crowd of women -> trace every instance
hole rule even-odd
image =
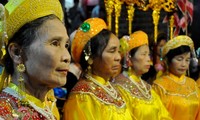
[[[191,58],[194,53],[194,45],[192,40],[189,36],[183,35],[179,35],[168,41],[163,38],[158,42],[156,48],[159,52],[156,53],[157,57],[153,59],[157,62],[153,62],[150,56],[149,37],[145,32],[140,30],[134,32],[128,36],[124,36],[119,39],[115,34],[108,30],[105,21],[100,18],[90,18],[86,19],[69,39],[66,28],[68,27],[64,25],[62,6],[58,0],[10,0],[5,6],[0,5],[1,19],[0,23],[1,51],[1,63],[3,70],[1,74],[0,93],[0,120],[102,120],[200,120],[200,80],[196,81],[188,76],[187,72],[189,68]],[[66,79],[69,71],[78,68],[78,75],[76,74],[78,81],[69,92],[68,96],[62,109],[63,114],[60,114],[56,105],[56,98],[54,94],[53,88],[57,87],[64,86],[70,78]],[[144,79],[143,75],[147,73],[152,65],[154,65],[156,74],[151,83]],[[73,67],[69,66],[73,63]]]

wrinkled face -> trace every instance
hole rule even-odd
[[[160,57],[161,53],[161,48],[166,44],[166,40],[162,39],[157,46],[157,53]]]
[[[70,55],[68,51],[69,39],[65,27],[62,23],[62,22],[57,19],[52,19],[54,20],[49,20],[45,22],[39,30],[38,32],[38,36],[30,46],[27,53],[26,54],[26,60],[25,62],[26,70],[29,82],[33,83],[31,84],[42,85],[47,86],[51,88],[55,87],[62,86],[66,83],[66,77],[69,67],[70,59]]]
[[[109,79],[109,78],[114,76],[118,74],[120,69],[121,69],[120,60],[121,62],[121,57],[119,52],[119,48],[120,44],[119,43],[119,39],[113,34],[111,34],[111,36],[107,45],[102,54],[102,58],[95,58],[93,64],[92,69],[94,73],[95,74],[96,74],[104,78],[105,79]]]
[[[189,67],[190,59],[190,52],[186,52],[188,53],[184,53],[180,55],[175,56],[172,60],[169,66],[169,71],[173,74],[179,77],[184,74],[185,74]]]
[[[148,71],[150,67],[150,55],[149,46],[147,45],[143,45],[139,47],[134,56],[131,56],[132,67],[133,71],[137,74],[136,75],[140,76],[145,73],[148,72]]]

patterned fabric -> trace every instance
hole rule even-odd
[[[173,119],[174,120],[200,120],[200,90],[199,90],[197,85],[194,80],[190,78],[183,75],[179,78],[173,75],[174,74],[170,74],[168,75],[162,76],[162,77],[154,81],[153,88],[158,94],[163,102],[165,106],[171,115]]]
[[[121,74],[116,78],[115,83],[115,84],[121,86],[123,88],[133,96],[133,97],[144,100],[145,101],[151,101],[152,99],[152,97],[149,98],[149,99],[145,97],[145,94],[142,94],[142,93],[132,81],[127,78],[122,74]],[[144,81],[146,87],[149,95],[151,95],[151,86]],[[141,82],[138,82],[138,84],[142,85]],[[144,91],[144,88],[140,88],[143,89]]]
[[[49,103],[43,104],[45,103],[42,103],[32,96],[24,95],[27,97],[23,99],[22,99],[17,91],[19,90],[13,88],[17,88],[18,87],[13,84],[9,84],[9,87],[5,88],[0,94],[0,119],[9,120],[54,120],[59,119],[59,117],[55,115],[59,112],[54,109],[55,105],[55,104],[53,105],[49,100]],[[46,106],[51,106],[51,108],[50,108]]]
[[[144,84],[147,92],[143,93],[143,92],[145,88],[138,88],[138,86],[134,84],[133,83],[133,82],[124,75],[122,74],[121,74],[115,78],[115,80],[114,84],[116,88],[117,89],[119,90],[125,100],[126,103],[129,110],[132,111],[132,116],[136,116],[134,117],[138,120],[171,120],[171,118],[168,112],[162,103],[162,102],[159,97],[155,92],[156,91],[152,90],[150,85],[143,81]],[[134,79],[138,84],[142,85],[142,82]],[[133,77],[136,78],[137,78],[137,76]]]
[[[8,38],[9,39],[25,24],[38,18],[52,14],[56,15],[60,20],[63,20],[63,14],[62,7],[59,1],[60,0],[9,0],[9,1],[5,6],[8,12],[6,18],[6,23]]]
[[[79,62],[80,61],[80,57],[85,45],[86,45],[89,40],[100,32],[104,29],[107,29],[107,26],[103,19],[97,18],[90,18],[86,20],[85,20],[83,24],[79,27],[74,37],[74,40],[72,41],[72,45],[71,49],[72,53],[72,58],[73,58],[75,62]]]
[[[117,97],[115,98],[107,92],[103,88],[89,80],[81,79],[75,86],[72,90],[67,101],[65,102],[64,109],[64,119],[67,120],[135,120],[135,118],[131,115],[131,111],[128,110],[126,105],[120,94],[117,93]],[[104,85],[105,80],[103,81],[97,81],[101,84]]]
[[[170,40],[163,46],[162,53],[162,57],[166,57],[164,56],[171,50],[179,47],[183,45],[189,46],[192,51],[194,49],[194,45],[192,39],[188,36],[184,35],[180,35],[176,37],[175,37],[171,40]]]
[[[35,110],[31,107],[30,106],[26,106],[22,105],[19,101],[20,100],[16,98],[11,95],[7,94],[3,92],[4,93],[0,94],[0,118],[2,118],[6,120],[10,119],[14,119],[18,120],[16,119],[25,120],[48,120],[47,118]]]
[[[74,88],[73,88],[71,92],[74,93],[80,93],[89,94],[93,96],[101,101],[106,104],[108,104],[115,105],[115,106],[120,108],[124,106],[125,104],[125,103],[122,99],[119,93],[117,98],[119,99],[115,99],[108,94],[107,93],[106,91],[92,82],[82,81],[80,82],[78,82]]]

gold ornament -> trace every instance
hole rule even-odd
[[[24,94],[25,90],[24,79],[22,75],[23,72],[25,72],[25,68],[24,64],[20,64],[18,65],[17,66],[17,71],[18,71],[20,75],[18,80],[19,84],[19,89],[21,90],[18,91],[19,95],[23,98],[25,97]]]
[[[24,64],[21,64],[17,65],[17,68],[18,72],[22,73],[25,72],[25,68]]]
[[[129,36],[132,32],[132,23],[134,15],[135,7],[134,9],[134,4],[131,4],[127,6],[127,10],[128,16],[129,25],[128,28],[129,26],[128,32],[129,30]]]
[[[119,30],[119,19],[121,12],[121,6],[123,3],[123,2],[119,0],[115,0],[115,5],[114,3],[115,11],[115,32],[116,36],[118,36]]]
[[[81,53],[84,52],[84,49],[85,45],[90,41],[90,39],[96,35],[104,29],[107,29],[107,26],[104,20],[99,18],[90,18],[86,20],[83,23],[78,29],[71,44],[71,53],[73,60],[77,63],[81,62],[80,61]],[[87,51],[85,51],[88,54],[83,53],[85,54],[85,56],[90,53]],[[85,57],[86,61],[90,58],[89,57]]]
[[[107,12],[107,17],[108,29],[111,30],[112,30],[112,14],[114,7],[114,0],[104,0],[105,4],[106,14]]]
[[[176,10],[175,3],[177,1],[173,0],[149,0],[149,4],[147,6],[143,7],[144,12],[145,11],[149,9],[150,7],[153,11],[152,16],[153,17],[154,31],[154,40],[155,44],[157,42],[158,26],[159,21],[160,17],[160,13],[161,9],[165,9],[163,10],[167,12],[172,12]]]
[[[91,65],[93,64],[93,59],[91,58],[88,59],[88,64]]]
[[[184,35],[180,35],[176,37],[175,37],[167,42],[163,47],[162,52],[162,57],[165,57],[167,53],[171,50],[179,47],[183,45],[189,46],[191,51],[195,50],[194,49],[194,45],[193,40],[188,36]]]
[[[174,38],[173,37],[173,33],[174,21],[174,15],[172,15],[174,14],[170,15],[169,23],[171,25],[169,26],[170,32],[170,39]]]

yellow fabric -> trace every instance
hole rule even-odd
[[[75,62],[79,63],[81,55],[82,52],[85,46],[89,40],[100,32],[104,29],[107,29],[107,26],[104,20],[100,18],[90,18],[86,20],[85,20],[81,26],[80,26],[76,32],[76,33],[72,42],[71,49],[72,57]]]
[[[180,35],[176,37],[175,37],[171,40],[170,40],[163,46],[162,53],[162,57],[166,57],[165,56],[170,50],[180,47],[181,45],[185,45],[189,46],[192,51],[194,49],[194,45],[192,39],[189,37],[185,35]]]
[[[200,87],[200,79],[199,77],[196,81],[198,85],[199,89]]]
[[[60,116],[57,108],[55,103],[56,99],[54,96],[53,91],[54,90],[50,90],[47,94],[45,98],[46,98],[44,102],[41,101],[33,96],[30,95],[25,93],[18,88],[18,86],[14,85],[16,84],[11,83],[7,86],[10,88],[16,91],[18,91],[18,93],[22,93],[25,97],[25,101],[28,100],[35,104],[36,105],[41,108],[43,108],[47,106],[50,108],[53,108],[51,109],[52,111],[52,112],[56,118],[58,120],[60,120]]]
[[[128,36],[122,36],[124,37],[120,38],[120,53],[123,55],[127,53],[129,49],[128,39],[129,41],[130,37]]]
[[[126,107],[122,108],[117,108],[116,106],[112,105],[107,105],[103,103],[93,96],[88,94],[72,94],[70,96],[65,104],[64,110],[65,114],[64,118],[66,119],[64,120],[133,120],[133,118],[129,115],[131,114]]]
[[[130,111],[127,109],[126,105],[119,106],[116,104],[112,104],[116,102],[115,101],[111,102],[105,100],[110,99],[112,99],[109,94],[104,94],[104,93],[99,86],[94,85],[94,83],[90,81],[90,82],[87,80],[79,80],[79,82],[77,83],[85,83],[87,84],[75,84],[77,85],[73,88],[71,93],[69,97],[65,103],[64,108],[64,119],[67,120],[134,120],[134,119],[131,115]],[[108,83],[105,80],[97,76],[95,76],[96,80],[102,85]],[[99,95],[101,96],[98,96],[95,92],[99,92],[100,93]],[[74,90],[76,89],[81,89],[79,90]],[[92,91],[90,90],[91,88],[92,90]],[[106,96],[108,97],[103,97]]]
[[[194,80],[190,78],[183,75],[179,78],[175,76],[173,74],[169,74],[164,76],[154,81],[153,88],[159,95],[164,104],[174,120],[200,120],[200,92]]]
[[[150,89],[150,93],[152,96],[153,97],[149,99],[145,99],[141,98],[137,92],[139,90],[135,90],[137,89],[136,86],[132,86],[130,79],[124,78],[123,77],[125,76],[121,75],[121,77],[117,78],[115,78],[122,82],[116,82],[115,85],[116,87],[120,92],[124,98],[127,104],[128,110],[129,108],[131,112],[132,110],[132,115],[134,115],[137,120],[172,120],[169,114],[159,97],[151,87],[149,87],[150,85],[146,88]],[[131,74],[131,78],[138,79],[137,81],[140,79],[136,76]],[[125,85],[122,85],[123,84]]]
[[[163,74],[163,72],[164,71],[160,70],[156,73],[156,79],[161,77]]]
[[[127,51],[129,51],[134,48],[138,47],[142,45],[148,44],[148,36],[145,32],[141,31],[137,31],[133,33],[130,35],[130,40],[128,40],[129,48],[129,50]]]
[[[6,18],[6,28],[8,36],[8,40],[9,39],[25,24],[38,18],[52,14],[56,15],[60,20],[63,20],[63,12],[62,7],[59,1],[60,0],[9,0],[9,2],[5,5],[6,11],[7,9]],[[7,41],[6,42],[7,44]]]

